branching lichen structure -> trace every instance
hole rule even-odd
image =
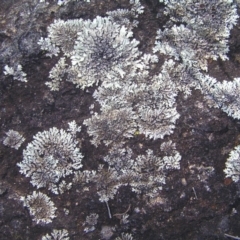
[[[102,140],[104,144],[108,145],[112,143],[120,141],[124,141],[125,138],[129,138],[133,137],[135,130],[136,132],[137,126],[135,121],[136,117],[134,113],[131,108],[123,108],[114,110],[105,108],[100,115],[96,113],[91,118],[84,121],[84,124],[88,126],[88,132],[90,136],[93,136],[92,143],[96,146],[98,146]]]
[[[54,204],[47,195],[43,194],[44,193],[34,191],[32,195],[28,195],[27,197],[22,197],[21,199],[23,202],[24,206],[28,208],[31,216],[32,216],[34,221],[38,224],[47,224],[52,222],[52,219],[56,217],[55,213],[56,209],[56,208],[54,205]]]
[[[180,170],[182,157],[175,137],[184,135],[192,137],[195,130],[183,132],[174,132],[179,122],[185,127],[189,124],[185,118],[191,110],[180,108],[179,103],[187,99],[197,89],[210,106],[220,109],[234,119],[240,119],[240,78],[236,77],[231,80],[220,81],[207,74],[209,62],[215,60],[228,61],[229,41],[230,32],[237,23],[238,16],[236,1],[228,0],[159,0],[158,5],[162,7],[158,14],[164,22],[159,30],[160,24],[153,24],[154,19],[147,19],[155,27],[153,36],[147,44],[142,41],[141,28],[147,27],[147,23],[142,24],[139,16],[150,3],[141,4],[140,0],[130,0],[128,9],[122,8],[114,10],[110,8],[100,16],[88,15],[78,19],[66,19],[63,12],[59,13],[62,19],[54,19],[46,29],[47,35],[41,34],[38,39],[38,46],[49,59],[48,79],[44,86],[44,99],[53,98],[57,106],[58,102],[55,98],[68,95],[69,99],[77,99],[66,112],[65,119],[75,119],[83,125],[79,127],[75,120],[71,121],[67,130],[52,127],[47,130],[43,129],[36,133],[23,151],[23,160],[17,163],[21,174],[29,178],[33,187],[46,192],[42,193],[35,191],[31,194],[21,198],[33,219],[37,224],[51,223],[56,216],[57,209],[46,193],[54,195],[53,200],[58,199],[61,204],[65,197],[60,194],[75,192],[74,201],[69,197],[68,205],[64,206],[62,213],[66,216],[71,212],[72,202],[77,206],[80,202],[87,205],[95,199],[106,204],[109,217],[111,218],[111,203],[116,197],[124,207],[129,199],[120,200],[122,189],[130,192],[136,199],[145,201],[150,200],[164,202],[161,193],[170,180],[169,175]],[[228,157],[224,173],[235,182],[239,182],[240,174],[240,146],[236,146]],[[102,218],[100,211],[95,211],[99,213],[83,214],[87,218],[81,222],[80,227],[84,235],[94,236],[94,231],[98,231],[98,219]],[[197,176],[198,180],[206,184],[209,177],[214,173],[214,168],[199,162],[199,165],[190,165],[184,169]],[[20,133],[10,129],[3,141],[4,145],[18,150],[25,139]],[[16,64],[11,67],[6,64],[3,71],[4,75],[12,75],[14,80],[27,82],[26,75],[22,70],[22,65]],[[123,228],[128,231],[127,225],[131,222],[131,213],[145,212],[144,208],[135,207],[133,212],[130,205],[128,210],[120,214],[116,213]],[[54,229],[51,234],[41,235],[43,240],[68,240],[71,236],[66,229],[58,230]],[[56,9],[69,9],[81,5],[71,0],[46,1],[40,0],[41,4],[60,5]],[[73,83],[67,87],[78,88],[70,97],[68,91],[60,91],[65,81]],[[132,240],[135,233],[123,233],[115,240]],[[110,232],[105,239],[111,239],[114,230],[108,226],[102,226],[103,231]],[[186,116],[181,120],[180,113],[185,111]],[[182,183],[185,187],[188,183],[182,178]],[[97,10],[102,11],[102,1]],[[87,198],[83,199],[80,193],[84,193]],[[94,6],[95,0],[88,4]],[[119,236],[120,230],[113,237]],[[197,200],[197,195],[193,186],[195,196]],[[180,196],[186,196],[185,192]],[[207,184],[206,189],[210,192]]]
[[[65,229],[60,230],[54,229],[51,234],[52,235],[46,234],[48,235],[43,236],[41,240],[69,240],[68,233],[69,232]]]
[[[87,226],[84,228],[84,232],[86,233],[91,232],[95,230],[95,225],[96,225],[98,221],[99,215],[95,213],[93,213],[91,214],[86,217],[86,221],[84,222],[84,226]]]
[[[112,11],[107,12],[106,14],[110,17],[111,21],[118,23],[118,24],[126,26],[129,30],[135,27],[137,27],[139,21],[135,20],[138,16],[138,15],[143,13],[144,9],[143,11],[144,7],[141,4],[139,0],[130,0],[130,4],[132,4],[132,6],[131,10],[125,9],[119,9]],[[131,23],[131,19],[135,19],[132,21]]]
[[[133,151],[128,147],[124,148],[123,143],[113,145],[108,154],[102,159],[108,164],[107,168],[101,165],[95,175],[89,174],[88,176],[88,180],[96,184],[97,192],[99,196],[99,200],[102,202],[106,202],[114,198],[120,186],[130,186],[133,192],[140,194],[144,194],[152,198],[156,196],[161,191],[162,187],[166,182],[166,172],[173,170],[180,169],[181,154],[175,149],[175,144],[170,141],[169,142],[165,142],[161,145],[161,149],[163,149],[164,157],[160,157],[154,154],[152,149],[148,149],[145,155],[141,155],[134,157]],[[75,179],[75,183],[81,183],[83,178],[79,177]]]
[[[63,178],[73,173],[73,171],[81,168],[82,166],[81,159],[82,161],[83,156],[77,146],[78,142],[76,141],[75,136],[69,133],[62,129],[58,129],[54,127],[47,131],[39,132],[33,137],[34,139],[27,147],[23,152],[23,161],[17,164],[20,168],[20,172],[27,177],[31,177],[31,181],[32,185],[38,188],[46,187],[54,193],[57,194],[59,193],[58,185]]]
[[[84,21],[82,19],[78,19],[65,21],[58,19],[60,20],[55,20],[48,28],[48,30],[49,34],[47,39],[49,39],[51,43],[57,45],[63,52],[66,56],[71,56],[74,49],[75,41],[77,40],[78,34],[82,29]]]
[[[172,56],[177,60],[181,59],[186,65],[196,66],[204,70],[207,70],[207,60],[212,59],[216,60],[219,56],[223,60],[227,60],[228,44],[228,38],[230,34],[230,31],[236,23],[238,17],[236,7],[232,0],[216,0],[212,1],[204,0],[200,2],[192,0],[182,0],[178,1],[174,0],[166,0],[162,1],[166,4],[165,14],[170,16],[173,24],[182,23],[180,26],[174,25],[170,28],[168,28],[163,31],[159,30],[157,36],[158,41],[156,43],[155,51],[159,51],[164,54]]]
[[[81,33],[80,31],[74,48],[75,50],[72,58],[72,65],[78,69],[78,78],[73,81],[78,86],[82,88],[88,87],[99,83],[99,81],[104,81],[105,78],[114,80],[117,76],[123,78],[125,74],[125,68],[136,65],[136,60],[140,53],[137,47],[139,43],[136,39],[130,40],[132,36],[132,32],[127,30],[125,26],[121,26],[112,21],[108,18],[97,17],[92,21],[88,20],[84,22]]]
[[[7,64],[4,68],[4,74],[7,75],[13,76],[13,79],[16,80],[23,82],[27,82],[26,73],[22,71],[22,65],[18,64],[19,65],[14,65],[13,67],[9,67]]]
[[[6,136],[3,142],[3,144],[7,146],[15,149],[18,150],[19,148],[25,140],[25,139],[19,132],[12,130],[8,130],[10,131],[6,132],[7,138]]]
[[[126,233],[122,233],[120,237],[115,238],[115,240],[134,240],[134,237],[133,239],[132,234]]]
[[[240,119],[240,100],[237,96],[239,95],[240,89],[240,78],[236,78],[235,77],[233,81],[228,81],[224,80],[223,82],[217,82],[217,80],[213,78],[212,81],[206,82],[207,90],[207,96],[212,100],[213,104],[214,107],[218,107],[220,108],[230,116],[236,119]]]
[[[224,170],[225,175],[226,173],[226,177],[230,177],[235,182],[239,182],[240,176],[240,147],[239,145],[235,147],[234,150],[231,151],[228,159],[227,160],[225,169]]]

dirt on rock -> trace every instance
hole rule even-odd
[[[224,233],[240,237],[240,185],[225,177],[223,170],[230,151],[240,143],[240,122],[230,117],[219,109],[209,107],[206,100],[198,90],[193,90],[192,95],[186,99],[181,92],[177,97],[177,110],[180,115],[174,133],[162,139],[153,141],[148,139],[143,135],[137,135],[127,142],[135,154],[143,154],[149,148],[158,153],[161,142],[172,139],[182,157],[181,162],[181,169],[169,172],[160,197],[150,199],[145,196],[140,196],[132,192],[130,187],[121,187],[118,191],[115,198],[108,202],[113,218],[109,218],[106,205],[100,202],[93,185],[88,191],[82,191],[77,185],[73,185],[72,189],[61,195],[55,195],[42,188],[42,192],[49,195],[57,208],[57,217],[51,224],[37,225],[32,219],[28,210],[24,207],[20,198],[29,194],[36,190],[31,184],[29,179],[20,174],[17,164],[21,161],[23,151],[36,133],[54,127],[66,129],[68,122],[75,120],[79,126],[90,116],[89,108],[94,102],[93,94],[95,87],[84,90],[77,88],[70,82],[62,82],[60,91],[51,92],[45,83],[48,79],[49,72],[59,59],[46,57],[45,53],[41,50],[37,42],[41,36],[47,37],[47,28],[54,20],[60,18],[64,20],[77,18],[92,19],[98,15],[105,16],[106,12],[120,8],[130,8],[129,0],[93,0],[89,3],[81,1],[73,1],[65,6],[59,6],[52,0],[44,7],[40,7],[37,0],[0,0],[0,41],[1,45],[0,54],[0,148],[0,240],[23,240],[38,239],[55,229],[68,229],[70,240],[105,239],[115,239],[123,232],[132,234],[134,240],[211,240],[228,239]],[[143,14],[139,16],[139,25],[134,30],[134,37],[141,42],[139,47],[142,52],[149,53],[154,45],[157,30],[165,24],[167,17],[159,17],[164,5],[157,0],[140,0],[145,9]],[[229,61],[209,61],[208,73],[219,81],[230,80],[240,76],[240,50],[239,43],[240,29],[240,23],[231,31]],[[81,151],[84,156],[83,162],[88,169],[97,169],[98,163],[101,163],[108,150],[106,146],[96,148],[91,143],[87,130],[84,125],[81,132],[76,137],[81,140]],[[3,75],[4,66],[15,61],[21,63],[28,79],[27,83],[16,81],[10,76]],[[9,128],[22,133],[26,140],[18,150],[7,147],[2,143]],[[97,213],[99,216],[95,231],[84,233],[84,223],[89,213]],[[113,229],[111,238],[104,237],[101,232],[105,225]],[[123,224],[118,214],[126,212],[129,216],[128,223]],[[161,67],[164,61],[164,56],[160,56],[157,66]],[[65,214],[66,209],[70,212]]]

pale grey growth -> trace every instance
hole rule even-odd
[[[59,90],[60,83],[64,78],[82,89],[101,83],[107,82],[107,85],[115,85],[115,82],[125,81],[124,78],[129,74],[129,70],[135,73],[139,68],[142,72],[146,69],[149,69],[149,65],[158,61],[157,56],[149,54],[142,54],[137,48],[139,41],[130,38],[134,35],[125,25],[119,24],[110,17],[102,17],[98,16],[92,20],[69,20],[65,21],[61,20],[55,20],[48,28],[48,38],[40,38],[39,42],[41,49],[47,51],[49,56],[58,55],[60,48],[66,57],[71,57],[71,64],[67,66],[65,58],[60,58],[60,60],[52,70],[49,75],[52,81],[46,83],[53,92]],[[143,12],[143,8],[138,0],[130,1],[133,5],[131,10],[125,10],[136,17]],[[118,15],[119,10],[111,12]]]
[[[197,67],[207,71],[207,60],[212,59],[216,60],[219,56],[223,60],[227,60],[228,45],[228,38],[230,34],[230,31],[234,25],[236,25],[238,17],[236,6],[231,0],[216,0],[212,1],[204,0],[200,2],[192,0],[162,0],[166,5],[165,14],[169,15],[173,24],[180,23],[186,23],[178,26],[170,24],[171,28],[168,28],[163,31],[159,30],[157,34],[157,39],[154,51],[159,51],[164,54],[172,56],[177,60],[181,59],[185,65]]]
[[[134,160],[132,158],[133,153],[131,149],[127,147],[128,148],[124,148],[123,149],[122,144],[115,144],[109,151],[107,156],[104,157],[104,161],[108,163],[110,167],[116,171],[119,176],[124,174],[124,173],[132,168],[134,164]]]
[[[59,230],[55,229],[54,228],[52,232],[49,236],[49,234],[47,234],[44,236],[43,236],[41,240],[69,240],[69,235],[67,230],[65,229]]]
[[[166,181],[166,172],[172,170],[176,170],[180,169],[180,163],[181,157],[180,153],[176,150],[175,145],[170,140],[160,147],[169,153],[163,157],[161,157],[154,155],[153,150],[148,149],[145,155],[141,155],[134,158],[132,150],[127,147],[123,147],[123,143],[114,144],[107,155],[104,157],[104,161],[108,163],[108,167],[104,169],[103,165],[100,166],[95,177],[90,180],[95,183],[97,187],[97,191],[101,202],[106,202],[114,198],[120,186],[131,186],[133,192],[140,194],[144,194],[151,197],[155,197],[158,195]]]
[[[157,34],[157,38],[156,45],[153,50],[155,52],[159,51],[160,53],[174,57],[174,59],[178,61],[182,60],[184,65],[190,67],[195,67],[200,68],[207,71],[207,60],[212,59],[216,60],[220,56],[223,60],[227,59],[228,46],[226,41],[221,41],[221,43],[215,44],[209,44],[207,39],[203,38],[199,36],[197,31],[190,29],[183,25],[178,26],[174,25],[172,28],[163,30],[158,30]]]
[[[180,153],[176,150],[176,144],[174,143],[170,140],[170,141],[162,143],[160,147],[161,151],[164,152],[165,156],[164,155],[163,160],[165,167],[165,169],[180,169],[180,163],[181,157]]]
[[[58,189],[60,194],[62,194],[66,191],[70,190],[72,187],[72,183],[71,182],[69,183],[65,183],[67,182],[63,180],[63,181],[60,182],[59,187]]]
[[[135,16],[138,17],[138,15],[143,13],[144,11],[144,7],[141,5],[140,0],[130,0],[130,4],[132,4],[132,6],[131,11],[134,12]]]
[[[203,183],[205,188],[207,191],[211,191],[210,186],[209,188],[208,180],[214,173],[214,167],[208,165],[208,163],[201,162],[201,164],[195,164],[189,165],[189,168],[191,175],[190,179],[194,181],[198,180],[199,181]]]
[[[179,152],[178,151],[174,151],[170,156],[165,156],[164,155],[163,160],[165,167],[165,169],[180,169],[180,164],[181,156]]]
[[[144,12],[144,8],[141,4],[139,0],[130,0],[130,4],[132,4],[132,6],[131,10],[123,9],[119,9],[112,11],[110,11],[106,13],[112,21],[117,23],[120,25],[124,25],[130,30],[138,25],[138,21],[136,20],[135,20],[138,16],[138,15],[143,13]]]
[[[177,113],[176,106],[176,102],[175,98],[177,94],[177,91],[173,82],[169,78],[168,81],[163,77],[161,73],[151,79],[148,84],[144,83],[135,85],[135,93],[129,92],[132,99],[131,99],[134,104],[133,108],[138,116],[137,121],[139,132],[144,134],[148,137],[154,139],[162,138],[166,135],[172,134],[175,124],[176,120],[181,116]],[[131,87],[129,90],[133,90]]]
[[[165,14],[170,16],[171,21],[175,23],[179,22],[186,23],[188,27],[192,29],[197,30],[199,35],[206,37],[210,40],[222,40],[228,37],[232,28],[237,22],[238,17],[237,12],[236,6],[233,0],[214,0],[210,1],[206,0],[197,1],[191,0],[162,0],[167,5],[165,9]]]
[[[112,237],[114,230],[115,232],[115,228],[110,226],[102,226],[101,233],[100,231],[101,237],[101,239],[106,240],[112,239],[110,238]]]
[[[25,138],[18,132],[11,129],[7,133],[6,131],[7,138],[6,136],[3,142],[4,145],[15,149],[18,150],[19,148],[25,140]]]
[[[77,19],[64,21],[59,19],[54,21],[48,28],[48,33],[49,31],[48,37],[54,45],[59,46],[65,55],[69,57],[73,54],[75,42],[77,40],[78,34],[78,33],[82,31],[84,21],[81,19]]]
[[[235,147],[234,150],[231,151],[229,156],[226,162],[226,163],[225,167],[224,172],[226,176],[226,177],[230,177],[235,182],[239,182],[240,176],[240,145],[239,145]]]
[[[31,177],[31,181],[32,185],[38,188],[45,187],[52,191],[53,193],[58,194],[59,192],[58,185],[63,178],[71,174],[76,170],[79,170],[82,166],[81,161],[83,157],[80,150],[77,146],[78,142],[72,134],[68,133],[65,130],[54,127],[47,131],[39,132],[33,137],[34,139],[27,147],[23,152],[23,161],[17,164],[20,168],[20,172],[27,177]]]
[[[95,225],[96,225],[98,221],[99,215],[95,213],[94,213],[90,214],[90,215],[86,217],[86,221],[84,222],[84,226],[87,226],[84,228],[84,232],[87,233],[91,232],[95,230]]]
[[[94,181],[96,182],[97,192],[99,196],[99,200],[102,202],[108,202],[109,200],[114,198],[117,191],[121,185],[117,178],[117,172],[110,168],[107,169],[102,166],[104,165],[99,165],[99,167],[96,175]]]
[[[239,96],[240,90],[240,78],[236,78],[232,81],[228,81],[224,80],[223,82],[217,82],[213,87],[211,92],[210,93],[212,96],[218,107],[219,107],[230,116],[237,119],[240,119],[240,100]]]
[[[51,223],[53,218],[57,217],[56,216],[55,214],[56,208],[54,205],[54,204],[47,195],[43,194],[44,193],[34,191],[32,195],[28,195],[27,197],[22,197],[21,199],[23,202],[24,206],[28,208],[31,216],[32,216],[34,221],[38,224],[44,224]]]
[[[146,153],[146,155],[142,155],[138,156],[135,162],[134,170],[138,176],[139,180],[131,184],[133,191],[137,193],[143,193],[147,195],[148,196],[153,197],[157,194],[158,194],[161,189],[162,191],[162,185],[165,184],[165,180],[166,176],[164,170],[164,162],[162,158],[154,155],[152,150],[148,149]]]
[[[162,158],[154,155],[153,150],[149,149],[146,151],[146,155],[141,155],[137,157],[133,168],[137,177],[135,181],[130,184],[132,186],[132,190],[137,193],[143,193],[152,198],[157,196],[162,189],[162,185],[166,184],[166,172],[169,170],[180,169],[180,164],[181,156],[179,152],[175,151],[169,156],[165,156]]]
[[[177,95],[177,91],[174,84],[171,80],[172,79],[166,79],[161,75],[163,74],[158,74],[151,79],[150,78],[148,83],[137,84],[136,87],[137,92],[136,97],[139,99],[135,100],[134,100],[136,108],[142,109],[145,108],[157,109],[162,106],[170,107],[170,108],[176,105],[176,101],[175,98]],[[137,86],[138,88],[140,90],[137,90]]]
[[[38,42],[38,45],[39,43],[41,49],[45,51],[47,51],[46,57],[47,56],[48,56],[52,58],[52,56],[58,56],[58,55],[60,51],[60,50],[55,44],[51,42],[50,38],[45,38],[41,37]]]
[[[222,109],[225,112],[230,116],[236,119],[240,119],[240,106],[239,108],[240,102],[239,96],[240,88],[240,78],[236,78],[235,77],[233,81],[227,81],[225,80],[221,82],[219,82],[214,78],[210,76],[201,74],[199,73],[198,77],[199,81],[199,88],[203,93],[208,100],[208,104],[211,106]]]
[[[136,66],[137,61],[136,60],[140,54],[137,46],[139,42],[134,39],[130,40],[132,36],[132,32],[127,30],[125,26],[121,26],[113,22],[108,18],[103,18],[98,16],[92,21],[88,20],[84,21],[82,31],[78,33],[78,38],[75,45],[75,50],[73,56],[71,56],[72,61],[72,65],[78,69],[78,78],[72,80],[78,87],[85,88],[93,85],[105,80],[105,78],[115,80],[116,76],[122,79],[125,75],[125,68],[129,66]]]
[[[169,81],[175,85],[176,90],[181,92],[184,93],[185,97],[187,97],[191,94],[192,88],[197,88],[199,85],[199,81],[197,75],[199,71],[197,68],[186,66],[184,64],[178,63],[171,59],[166,61],[165,61],[162,67],[161,74],[160,72],[159,77],[164,80],[163,81],[167,82]]]
[[[131,107],[132,103],[128,101],[127,97],[124,96],[125,94],[129,92],[130,85],[122,83],[121,84],[115,83],[115,85],[114,86],[105,84],[102,84],[98,89],[94,91],[93,96],[99,103],[103,109],[106,106],[113,109],[118,109],[126,107]]]
[[[93,226],[97,224],[98,219],[99,215],[95,213],[94,213],[90,214],[90,215],[86,217],[86,223]]]
[[[56,3],[60,6],[66,5],[71,2],[78,1],[80,0],[56,0]],[[39,1],[47,4],[50,4],[46,1],[48,0],[41,0]],[[83,0],[81,1],[88,2],[89,4],[90,0]]]
[[[81,131],[81,126],[78,126],[75,120],[73,120],[73,121],[68,123],[69,127],[67,130],[69,132],[74,136],[76,135],[76,133]]]
[[[172,134],[175,127],[176,120],[181,116],[177,113],[176,107],[171,107],[164,106],[164,104],[161,105],[157,109],[153,109],[149,107],[147,107],[143,108],[143,107],[139,108],[138,113],[140,117],[139,116],[138,122],[139,132],[145,134],[148,138],[153,139],[160,139],[164,138],[165,135],[169,135]]]
[[[121,236],[114,239],[117,240],[133,240],[132,234],[126,233],[121,233]]]
[[[120,223],[123,224],[128,224],[129,222],[129,218],[128,220],[129,216],[129,215],[125,213],[121,216],[121,218]]]
[[[64,5],[65,5],[70,2],[76,1],[80,1],[78,0],[58,0],[57,4],[61,6]],[[90,2],[90,0],[82,0],[85,2]]]
[[[104,108],[101,114],[95,113],[91,118],[84,120],[84,125],[88,126],[88,134],[93,137],[91,141],[93,145],[98,146],[102,141],[106,145],[116,142],[123,141],[127,138],[132,138],[136,129],[136,117],[134,113],[131,108],[127,108],[115,109]]]
[[[149,76],[147,71],[143,71],[143,76],[148,78],[149,83],[146,83],[146,80],[139,76],[139,74],[133,72],[124,78],[127,78],[122,82],[116,82],[113,84],[105,82],[94,92],[94,96],[103,108],[101,115],[108,115],[108,120],[117,109],[122,110],[126,105],[129,109],[132,107],[140,133],[144,133],[147,137],[155,139],[161,138],[172,133],[175,127],[175,123],[179,116],[176,109],[176,102],[175,98],[177,94],[177,89],[175,85],[171,80],[170,77],[166,78],[164,72],[153,77]],[[147,59],[151,59],[151,54],[145,58]],[[95,118],[100,116],[96,113]],[[107,112],[103,110],[107,108]],[[112,114],[109,112],[112,111]]]
[[[115,81],[108,80],[104,81],[98,89],[94,92],[93,96],[99,103],[103,108],[108,107],[113,109],[117,109],[125,107],[134,107],[141,99],[141,95],[146,91],[145,86],[146,88],[146,79],[150,78],[148,71],[144,69],[144,70],[139,72],[132,70],[128,70],[126,75],[123,79],[119,78],[116,78]],[[141,60],[141,67],[144,65],[147,69],[147,63],[145,66]]]
[[[236,3],[239,8],[240,6],[240,0],[235,0]]]
[[[135,16],[133,12],[129,10],[125,9],[118,9],[116,10],[107,12],[106,14],[108,15],[111,20],[111,21],[115,22],[120,25],[123,25],[127,27],[127,29],[131,30],[132,29],[138,25],[138,21],[136,20],[131,21]]]
[[[162,143],[160,147],[161,151],[165,153],[163,154],[170,155],[176,150],[176,144],[171,141],[173,140],[168,140],[170,141],[164,142]]]
[[[49,78],[53,80],[50,82],[46,82],[45,84],[49,87],[51,91],[58,91],[60,86],[60,84],[67,72],[67,65],[65,61],[65,60],[64,56],[62,59],[61,57],[57,64],[53,67],[49,73]]]
[[[124,148],[121,143],[117,143],[119,144],[114,144],[110,150],[107,156],[104,157],[104,161],[108,163],[108,164],[111,169],[116,175],[117,180],[122,184],[120,185],[127,185],[131,184],[131,182],[135,181],[136,177],[135,170],[134,172],[134,167],[135,161],[132,156],[133,154],[132,150],[129,148]]]
[[[26,73],[22,71],[22,67],[19,63],[18,65],[14,65],[13,67],[9,67],[7,64],[4,68],[4,74],[7,75],[13,76],[13,79],[19,81],[23,82],[27,82]]]
[[[107,156],[104,157],[104,161],[108,163],[108,167],[104,167],[103,165],[100,165],[97,171],[93,173],[89,171],[83,171],[87,173],[84,174],[78,173],[74,179],[74,183],[81,183],[87,180],[89,182],[94,182],[96,185],[97,193],[101,202],[108,202],[109,200],[114,198],[120,186],[130,185],[136,178],[134,170],[134,162],[135,162],[132,158],[132,150],[128,148],[123,148],[122,144],[115,144],[111,149]],[[87,231],[89,231],[93,228],[87,228]]]
[[[93,171],[85,170],[83,171],[76,171],[74,174],[73,182],[77,184],[83,185],[83,186],[92,181],[94,181],[95,175],[96,175],[96,171],[92,170]]]

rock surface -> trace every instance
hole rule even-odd
[[[106,205],[99,201],[94,188],[84,191],[73,185],[72,189],[61,195],[54,195],[43,188],[42,192],[49,195],[57,208],[57,218],[49,225],[37,225],[33,222],[29,213],[20,200],[20,196],[25,196],[35,190],[27,178],[20,174],[17,164],[22,160],[22,152],[36,133],[53,127],[64,128],[70,120],[75,120],[81,125],[84,120],[90,116],[89,107],[94,101],[92,94],[95,88],[90,88],[86,91],[77,88],[69,82],[65,82],[59,92],[50,92],[45,84],[50,70],[55,64],[57,60],[46,56],[37,43],[40,37],[46,37],[49,24],[60,18],[65,20],[78,18],[92,19],[98,15],[104,16],[106,12],[120,8],[128,8],[130,3],[126,0],[93,0],[89,3],[81,1],[71,2],[65,6],[58,6],[53,0],[46,4],[40,3],[36,0],[17,0],[13,1],[4,0],[0,1],[0,40],[1,44],[0,57],[0,124],[1,128],[0,139],[2,143],[8,129],[13,129],[23,134],[26,140],[18,151],[0,143],[0,240],[19,240],[38,239],[55,229],[68,229],[70,239],[76,240],[95,239],[114,239],[124,232],[132,233],[133,239],[142,240],[177,240],[201,240],[226,239],[225,233],[240,237],[240,186],[225,178],[223,170],[229,153],[236,145],[240,144],[240,122],[229,117],[219,109],[210,108],[207,104],[200,91],[196,90],[186,100],[182,94],[177,95],[177,110],[180,115],[173,133],[164,140],[174,140],[176,146],[182,157],[180,170],[170,172],[160,196],[152,199],[134,194],[128,187],[121,187],[113,200],[108,202],[113,217],[109,219]],[[157,0],[141,0],[145,10],[139,17],[139,25],[134,31],[134,37],[140,41],[139,49],[143,52],[150,52],[155,40],[156,31],[167,22],[167,17],[157,18],[164,6]],[[209,61],[209,74],[221,81],[225,79],[230,81],[235,77],[240,77],[240,50],[239,46],[240,30],[239,24],[231,30],[229,61]],[[96,163],[101,162],[108,149],[104,146],[96,149],[92,144],[84,126],[82,132],[77,135],[81,140],[81,147],[85,163],[89,169],[96,169]],[[149,147],[157,152],[163,140],[148,140],[142,135],[137,135],[129,141],[129,145],[136,154],[143,154]],[[3,66],[15,62],[21,63],[28,79],[27,83],[15,81],[10,77],[3,74]],[[86,217],[91,213],[97,213],[99,216],[95,231],[84,233],[84,224]],[[119,215],[127,211],[129,223],[123,224]],[[159,61],[159,67],[164,62],[164,56]]]

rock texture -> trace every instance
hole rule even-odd
[[[83,157],[84,170],[93,170],[97,171],[99,164],[105,164],[104,159],[111,148],[103,144],[97,147],[91,144],[91,138],[83,122],[92,116],[90,108],[94,103],[94,110],[99,110],[100,106],[93,97],[96,85],[83,90],[64,80],[59,91],[50,91],[45,83],[49,80],[49,73],[58,61],[58,58],[49,58],[37,43],[41,37],[47,37],[47,27],[57,19],[93,19],[97,16],[106,16],[106,12],[122,8],[130,9],[131,5],[128,0],[110,0],[72,1],[62,6],[57,5],[56,1],[50,0],[48,5],[37,0],[1,0],[0,8],[0,127],[0,240],[17,240],[40,239],[47,234],[51,235],[54,229],[61,230],[66,229],[70,240],[105,239],[114,239],[123,236],[139,240],[201,240],[228,239],[227,234],[240,237],[240,184],[233,182],[231,178],[225,178],[224,169],[229,154],[240,142],[240,121],[230,117],[220,109],[209,107],[208,101],[199,90],[194,89],[188,98],[181,92],[176,97],[176,108],[179,115],[173,133],[161,139],[150,139],[136,131],[132,138],[127,140],[126,146],[132,149],[134,157],[144,155],[149,148],[159,154],[161,143],[172,140],[181,156],[180,169],[166,172],[166,182],[159,194],[151,198],[146,194],[138,194],[133,192],[130,185],[120,186],[116,191],[114,198],[105,203],[99,200],[96,184],[90,181],[86,186],[79,183],[73,183],[72,188],[57,196],[42,187],[41,192],[49,196],[57,209],[52,224],[36,224],[21,199],[36,190],[25,176],[21,174],[17,165],[23,160],[23,151],[37,133],[53,128],[66,129],[69,122],[75,120],[83,129],[75,134]],[[157,0],[140,0],[145,12],[138,17],[139,25],[133,29],[133,37],[139,42],[138,49],[144,53],[151,53],[154,46],[157,30],[163,27],[169,20],[163,13],[165,5]],[[230,32],[228,61],[207,59],[208,74],[220,81],[226,80],[230,81],[240,76],[240,21]],[[23,72],[27,74],[27,82],[15,81],[12,76],[4,75],[4,66],[13,64],[21,64]],[[6,134],[11,129],[18,132],[26,139],[18,149],[11,148],[3,144]],[[92,231],[86,230],[86,217],[94,213],[99,215]],[[151,70],[152,75],[157,74],[167,57],[159,54],[159,60]],[[66,181],[70,181],[71,177],[66,176]],[[113,217],[109,219],[109,211]]]

